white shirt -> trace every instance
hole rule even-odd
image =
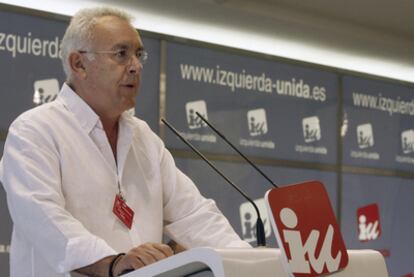
[[[163,231],[179,243],[186,247],[208,246],[220,248],[229,247],[250,247],[240,239],[217,208],[214,201],[203,198],[191,180],[176,168],[172,157],[156,134],[152,132],[145,122],[124,113],[119,122],[116,162],[99,118],[94,112],[66,83],[55,101],[25,112],[12,123],[6,140],[0,172],[0,178],[6,190],[9,209],[14,223],[10,257],[11,276],[21,277],[28,276],[70,276],[70,271],[93,263],[107,256],[128,250],[145,242],[161,242]],[[115,197],[118,192],[118,182],[127,203],[135,213],[133,224],[130,230],[113,214],[112,210]]]

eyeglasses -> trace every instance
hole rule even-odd
[[[131,49],[121,49],[117,50],[105,50],[93,51],[79,50],[79,53],[84,54],[90,53],[91,54],[111,54],[113,55],[113,59],[118,63],[122,65],[127,65],[128,63],[129,65],[132,60],[133,56],[135,56],[142,65],[145,64],[148,58],[148,53],[144,50],[140,49],[135,51]]]

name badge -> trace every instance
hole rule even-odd
[[[115,198],[113,209],[113,213],[121,220],[128,229],[131,229],[132,224],[134,215],[134,211],[130,208],[119,194],[117,194]]]

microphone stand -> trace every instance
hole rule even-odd
[[[173,132],[189,147],[202,159],[214,170],[225,180],[235,189],[247,200],[252,204],[257,214],[256,228],[257,246],[266,246],[266,238],[264,229],[264,225],[260,215],[260,212],[257,206],[251,198],[247,196],[245,192],[244,192],[236,185],[229,179],[216,167],[198,150],[188,141],[171,125],[164,119],[160,120]]]

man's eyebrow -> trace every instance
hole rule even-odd
[[[131,45],[126,43],[117,43],[119,44],[115,44],[112,48],[113,49],[127,49],[131,48]],[[141,45],[136,49],[139,50],[144,50],[144,47],[145,46]]]
[[[115,44],[112,48],[113,49],[125,49],[130,48],[130,45],[123,43],[119,43]]]

